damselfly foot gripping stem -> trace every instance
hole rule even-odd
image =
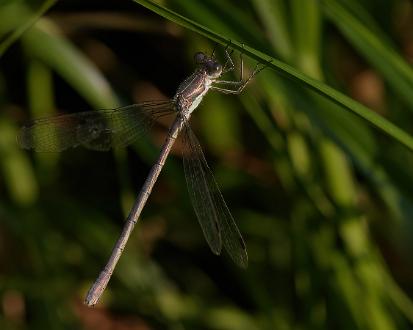
[[[171,114],[177,115],[171,126],[158,158],[152,167],[127,219],[122,232],[114,247],[108,262],[88,292],[85,303],[90,306],[95,305],[106,287],[136,223],[178,135],[182,133],[184,150],[183,159],[186,182],[193,207],[206,240],[214,254],[220,255],[223,247],[235,263],[244,269],[248,264],[248,257],[245,242],[225,202],[206,160],[201,147],[189,124],[190,116],[210,89],[227,94],[240,94],[254,76],[264,68],[257,65],[249,76],[244,80],[244,66],[242,52],[240,56],[240,79],[235,81],[220,79],[222,75],[233,70],[235,66],[230,53],[225,49],[225,62],[223,67],[214,55],[209,56],[201,52],[195,54],[196,71],[180,84],[174,97],[166,101],[149,101],[116,109],[75,113],[39,119],[22,128],[18,136],[18,142],[24,148],[44,152],[55,152],[82,145],[90,149],[104,151],[116,147],[125,147],[140,138],[157,118]]]

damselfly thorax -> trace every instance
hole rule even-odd
[[[229,53],[225,50],[225,62],[222,66],[214,55],[208,56],[201,52],[195,54],[196,71],[180,84],[174,97],[168,101],[150,101],[115,109],[75,113],[39,119],[21,129],[18,136],[18,142],[23,148],[46,152],[55,152],[78,146],[82,146],[92,149],[102,151],[117,147],[127,146],[144,134],[155,120],[166,115],[175,114],[176,118],[171,126],[159,156],[152,167],[127,219],[122,232],[114,247],[108,262],[89,291],[85,301],[86,305],[95,305],[103,292],[125,247],[127,241],[160,173],[177,136],[183,131],[183,162],[189,195],[203,233],[213,253],[220,254],[223,246],[237,266],[247,267],[248,259],[245,243],[239,230],[225,202],[206,160],[199,143],[189,124],[190,116],[199,105],[206,94],[212,90],[227,94],[239,94],[253,77],[262,69],[257,66],[247,79],[243,79],[243,62],[241,53],[240,80],[221,80],[222,75],[234,69],[234,64]]]

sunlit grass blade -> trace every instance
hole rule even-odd
[[[413,137],[392,123],[358,102],[329,86],[302,73],[291,66],[286,64],[240,42],[219,34],[208,28],[173,11],[165,7],[148,0],[133,0],[136,2],[169,20],[174,22],[224,46],[229,45],[233,48],[264,64],[268,67],[290,79],[299,82],[300,84],[313,90],[347,110],[362,118],[392,138],[413,151]]]

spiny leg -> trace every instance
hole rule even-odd
[[[226,59],[221,75],[230,71],[234,70],[235,66],[231,56],[233,56],[232,55],[234,51],[232,48],[230,52],[228,52],[229,45],[231,44],[229,44],[225,47],[224,51],[226,58]]]
[[[240,55],[240,79],[238,80],[231,81],[223,80],[219,80],[215,81],[215,83],[220,84],[233,85],[234,87],[238,85],[239,87],[243,85],[245,83],[244,80],[244,67],[243,52],[241,52]],[[231,59],[227,53],[227,55],[232,65],[232,69],[234,68],[234,64],[232,60],[232,57]],[[244,49],[244,44],[242,44],[242,48]],[[246,80],[249,80],[253,77],[250,77]],[[232,54],[233,50],[231,53]]]
[[[233,61],[231,57],[234,51],[232,49],[229,53],[226,49],[225,52],[226,60],[221,74],[225,74],[226,73],[234,70],[235,66]]]
[[[234,52],[233,48],[229,54],[227,50],[229,45],[225,48],[225,54],[227,59],[225,63],[224,68],[222,72],[222,74],[226,73],[230,71],[234,70],[235,66],[231,56],[233,53]],[[244,73],[243,66],[243,52],[241,52],[240,55],[240,79],[237,81],[231,81],[231,84],[235,84],[236,83],[241,84],[243,80],[243,71]],[[242,48],[244,49],[244,44],[242,44]],[[227,68],[228,63],[230,63],[229,67]]]
[[[234,85],[236,89],[220,88],[222,87],[213,86],[209,89],[213,90],[226,94],[240,94],[247,85],[255,75],[256,75],[266,67],[266,65],[262,65],[260,68],[261,63],[257,63],[253,71],[245,81],[242,80],[238,81],[215,81],[214,84],[221,84]]]
[[[211,86],[211,90],[213,90],[227,94],[240,94],[243,90],[248,84],[252,78],[265,68],[267,64],[272,62],[272,59],[266,64],[257,63],[253,71],[244,82],[244,69],[243,52],[240,52],[240,79],[235,81],[223,80],[218,80],[214,81],[213,86]],[[231,57],[233,50],[229,53],[228,52],[229,44],[225,47],[224,51],[227,58],[223,69],[222,74],[229,71],[233,70],[235,66],[233,61]],[[219,84],[226,85],[231,85],[235,88],[233,89],[218,87]],[[230,64],[229,68],[227,68],[228,63]],[[242,48],[244,49],[244,44],[242,44]]]

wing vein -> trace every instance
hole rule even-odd
[[[248,258],[245,244],[241,234],[226,204],[217,184],[212,172],[207,163],[201,147],[195,135],[190,128],[187,122],[184,128],[184,143],[185,149],[183,158],[184,162],[185,177],[186,177],[189,194],[196,214],[207,241],[214,253],[219,254],[222,245],[236,264],[244,268],[248,266]]]

